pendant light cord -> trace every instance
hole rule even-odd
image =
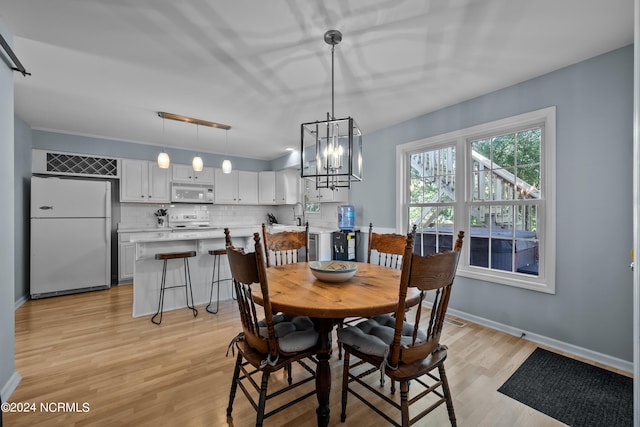
[[[332,86],[331,97],[331,104],[332,108],[331,113],[332,117],[330,118],[335,121],[334,104],[334,56],[335,44],[332,44],[331,51],[331,77],[332,81],[331,88]]]

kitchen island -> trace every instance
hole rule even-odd
[[[189,259],[190,272],[194,301],[196,306],[209,303],[213,262],[213,256],[207,254],[209,250],[225,248],[224,230],[220,228],[203,231],[190,231],[147,233],[135,233],[130,236],[130,242],[135,243],[133,317],[137,317],[154,314],[158,306],[163,261],[155,260],[155,254],[173,252],[195,251],[197,256]],[[260,225],[229,227],[234,246],[253,249],[253,233],[262,231]],[[165,291],[164,311],[187,307],[184,288],[176,288]],[[167,286],[184,283],[184,272],[182,260],[169,260],[167,267]],[[221,282],[220,301],[231,299],[231,282]],[[222,279],[231,277],[226,256],[221,258],[220,269]]]

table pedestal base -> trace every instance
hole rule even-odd
[[[319,335],[319,350],[317,354],[316,385],[317,400],[319,405],[316,411],[317,415],[317,425],[324,427],[329,426],[330,414],[330,408],[329,404],[331,384],[331,376],[329,360],[332,352],[331,335],[334,324],[334,319],[318,318],[313,319]]]

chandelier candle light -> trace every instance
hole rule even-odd
[[[301,124],[301,177],[315,180],[316,188],[327,188],[334,190],[341,188],[350,188],[351,181],[362,181],[362,133],[352,117],[336,119],[334,112],[334,53],[335,47],[342,39],[342,33],[337,30],[329,30],[324,35],[324,41],[331,46],[331,113],[327,113],[327,120]],[[311,153],[306,153],[312,146],[315,152],[314,158],[309,167],[304,167],[311,158]]]

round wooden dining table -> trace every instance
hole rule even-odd
[[[331,353],[331,333],[336,321],[349,317],[370,316],[397,311],[401,270],[365,263],[357,263],[357,270],[355,275],[345,282],[331,283],[318,280],[312,273],[308,263],[303,262],[271,267],[267,269],[267,275],[270,302],[273,310],[295,315],[307,315],[313,320],[319,335],[319,349],[317,355],[318,362],[316,370],[317,418],[317,426],[328,426],[330,417],[329,400],[331,384],[331,374],[329,360]],[[413,288],[409,288],[406,299],[407,307],[415,305],[419,302],[419,292]],[[259,288],[253,291],[253,298],[256,303],[262,304],[262,295]]]

